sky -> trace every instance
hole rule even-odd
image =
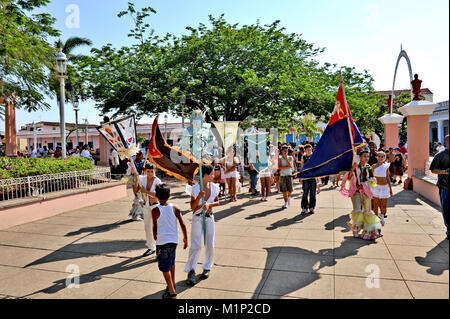
[[[434,102],[440,102],[449,99],[449,0],[411,1],[393,0],[276,0],[134,0],[137,7],[151,6],[157,11],[156,15],[151,15],[148,21],[156,34],[163,35],[170,33],[177,35],[188,34],[186,26],[196,27],[200,22],[209,25],[208,14],[218,17],[223,13],[228,23],[253,24],[259,20],[261,24],[268,24],[280,19],[280,26],[285,27],[287,33],[299,33],[306,41],[327,49],[317,57],[317,61],[335,63],[341,66],[354,66],[360,73],[366,68],[373,78],[375,90],[388,90],[392,88],[395,66],[401,45],[410,58],[413,73],[419,73],[419,78],[423,80],[422,88],[429,88],[434,94]],[[53,0],[46,8],[39,10],[52,14],[57,20],[55,27],[61,31],[63,40],[73,36],[87,37],[93,41],[92,47],[80,48],[76,53],[88,54],[91,48],[99,48],[109,43],[118,48],[135,42],[126,36],[134,23],[129,16],[118,18],[117,13],[126,9],[128,0]],[[27,123],[42,121],[59,121],[59,113],[55,98],[47,100],[53,106],[50,110],[30,113],[17,109],[17,129]],[[95,101],[80,102],[79,119],[88,118],[89,122],[98,124],[102,119],[95,107]],[[400,63],[396,80],[395,89],[406,89],[410,87],[407,63],[403,59]],[[66,122],[75,122],[75,116],[71,104],[66,104],[65,113]],[[139,123],[151,123],[151,117],[143,117]],[[4,123],[0,122],[0,130],[4,130]],[[177,120],[173,117],[169,117],[169,122]],[[73,18],[79,16],[79,23]],[[49,39],[53,43],[55,39]]]

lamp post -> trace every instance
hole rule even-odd
[[[79,145],[79,140],[78,123],[78,115],[79,107],[78,109],[79,103],[78,97],[75,96],[72,101],[73,105],[73,108],[75,112],[76,128],[76,149]]]
[[[86,143],[84,144],[89,145],[88,140],[88,119],[86,118],[82,120],[86,121],[85,122],[85,139]]]
[[[37,136],[35,122],[33,121],[33,147],[34,151],[37,151]]]
[[[57,77],[60,81],[60,101],[59,105],[60,117],[60,130],[61,136],[62,156],[63,160],[66,156],[65,128],[64,108],[65,94],[65,79],[68,77],[64,75],[67,71],[67,59],[65,54],[63,53],[60,47],[55,55],[56,65]]]
[[[167,124],[168,118],[167,114],[164,115],[165,127],[165,139],[167,143]]]
[[[184,109],[186,102],[186,96],[183,96],[180,102],[182,106],[182,126],[183,130],[185,128]]]

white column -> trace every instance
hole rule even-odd
[[[439,120],[437,121],[438,125],[438,141],[442,143],[443,146],[444,144],[444,133],[443,120]]]

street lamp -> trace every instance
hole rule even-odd
[[[60,47],[55,55],[56,65],[57,77],[60,81],[60,101],[59,105],[60,115],[60,128],[61,136],[62,156],[63,160],[66,156],[65,130],[64,106],[65,96],[65,79],[67,78],[66,74],[67,70],[67,59],[65,54],[63,53]]]
[[[184,109],[186,102],[186,96],[183,96],[180,102],[182,106],[182,127],[184,130],[185,126],[184,113]]]
[[[88,119],[86,118],[82,120],[86,121],[85,122],[85,139],[86,143],[84,144],[89,145],[88,140]]]
[[[165,139],[167,143],[167,124],[168,118],[167,114],[164,115],[165,127]]]
[[[78,123],[78,115],[79,107],[78,109],[79,103],[79,101],[77,96],[75,96],[72,101],[73,107],[74,112],[75,110],[76,126],[76,146],[75,148],[79,146],[79,140]]]

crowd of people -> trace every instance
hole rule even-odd
[[[147,249],[142,256],[149,256],[156,253],[159,267],[168,286],[163,298],[177,298],[174,282],[175,274],[175,253],[178,242],[177,222],[179,223],[184,235],[183,248],[189,247],[189,255],[184,270],[187,274],[187,284],[195,285],[197,280],[195,272],[204,240],[205,253],[201,280],[209,277],[214,258],[214,242],[215,232],[213,208],[220,205],[219,199],[228,196],[230,202],[238,201],[240,191],[246,174],[249,179],[249,192],[254,196],[261,196],[261,201],[266,201],[274,193],[280,193],[283,197],[282,211],[290,206],[295,183],[301,184],[302,196],[299,215],[315,214],[317,193],[332,179],[331,189],[339,188],[341,194],[351,199],[353,208],[349,215],[350,219],[349,225],[354,236],[366,240],[375,240],[381,236],[381,228],[386,224],[388,201],[393,195],[392,184],[402,183],[402,177],[407,167],[406,146],[401,144],[398,148],[384,148],[384,144],[378,147],[373,141],[355,150],[357,155],[349,172],[340,172],[333,176],[314,178],[300,179],[297,175],[314,154],[314,146],[308,143],[297,145],[279,143],[278,147],[267,145],[267,164],[262,166],[260,153],[256,152],[256,159],[244,161],[237,153],[235,148],[231,148],[225,156],[214,158],[212,165],[202,165],[203,192],[198,183],[187,188],[190,198],[190,205],[193,212],[190,240],[188,243],[185,226],[179,208],[169,202],[171,189],[156,176],[157,170],[155,165],[146,161],[142,152],[136,155],[134,162],[137,172],[134,178],[134,194],[143,194],[143,216]],[[112,151],[110,159],[113,165],[119,165],[118,155]],[[203,222],[203,210],[205,214],[205,222]],[[341,174],[345,174],[341,183]]]
[[[18,157],[33,158],[62,158],[62,146],[57,146],[55,150],[49,149],[45,144],[43,147],[39,147],[35,148],[31,144],[30,148],[26,147],[25,153],[18,151],[17,154]],[[92,151],[89,145],[85,144],[85,145],[77,147],[73,149],[66,150],[66,156],[73,156],[77,157],[81,156],[93,161]]]

